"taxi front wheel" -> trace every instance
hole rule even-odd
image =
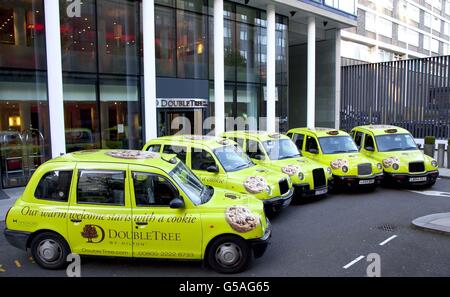
[[[66,260],[70,252],[68,245],[64,239],[59,235],[55,233],[49,232],[45,232],[38,235],[32,239],[30,247],[33,258],[40,266],[46,269],[60,269],[66,266],[67,263]]]
[[[227,274],[236,273],[243,271],[247,268],[251,260],[252,253],[248,243],[243,239],[236,236],[227,235],[216,239],[210,246],[207,257],[207,261],[211,268],[218,272]]]

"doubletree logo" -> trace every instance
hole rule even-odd
[[[84,238],[86,238],[88,243],[99,243],[103,241],[105,236],[105,234],[104,230],[100,226],[96,225],[89,224],[84,226],[83,230],[80,235]],[[100,230],[100,236],[99,234],[98,230],[99,232]]]

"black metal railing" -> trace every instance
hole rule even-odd
[[[450,134],[450,56],[433,57],[370,64],[354,65],[342,67],[340,121],[341,129],[348,130],[356,126],[368,124],[389,124],[398,126],[408,129],[417,138],[423,138],[428,135],[433,135],[439,138],[448,138]]]

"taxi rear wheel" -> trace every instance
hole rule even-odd
[[[221,237],[215,240],[211,245],[207,257],[208,263],[211,268],[218,272],[227,274],[236,273],[243,271],[247,268],[251,260],[252,253],[250,248],[246,241],[239,237],[230,235]]]
[[[60,269],[66,266],[67,263],[66,260],[70,252],[68,245],[64,239],[59,235],[55,233],[49,232],[45,232],[38,235],[32,239],[30,247],[32,255],[37,264],[46,269]]]

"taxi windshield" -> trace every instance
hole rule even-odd
[[[410,134],[389,134],[385,135],[380,135],[375,137],[379,152],[399,151],[406,150],[418,150],[417,146],[413,138]]]
[[[206,187],[197,177],[184,163],[180,161],[176,166],[169,174],[191,200],[195,205],[200,205],[205,203],[209,201],[212,196],[213,192],[212,188]]]
[[[238,171],[247,168],[254,166],[254,165],[250,158],[245,154],[241,148],[235,145],[229,145],[227,146],[223,146],[214,150],[214,153],[223,167],[225,171],[230,172]]]
[[[358,152],[358,148],[351,137],[347,135],[348,136],[340,136],[320,137],[319,140],[320,146],[322,150],[323,154],[332,154],[347,153],[351,153]]]
[[[277,140],[270,140],[262,142],[267,154],[271,160],[279,160],[300,157],[300,154],[295,145],[290,139],[281,139]]]

